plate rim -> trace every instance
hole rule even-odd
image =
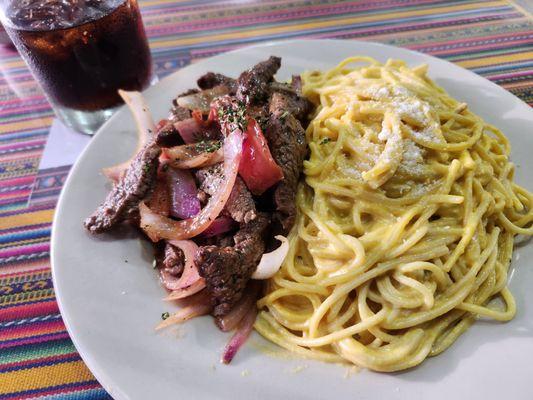
[[[61,218],[66,189],[71,183],[82,162],[92,150],[99,137],[105,134],[109,125],[122,114],[126,112],[127,106],[123,104],[98,130],[93,136],[88,144],[80,154],[71,168],[66,179],[57,202],[51,228],[50,251],[50,261],[52,280],[57,304],[64,324],[69,336],[81,358],[91,372],[102,387],[117,400],[129,399],[129,396],[122,392],[121,388],[116,386],[112,377],[101,370],[90,351],[86,351],[83,344],[76,337],[70,316],[63,309],[63,297],[58,285],[57,266],[60,261],[56,259],[57,255],[57,228]],[[268,41],[239,48],[202,59],[197,62],[178,69],[143,91],[143,94],[161,87],[188,68],[206,61],[225,57],[231,54],[245,53],[253,49],[279,46],[288,47],[294,44],[304,42],[314,42],[318,44],[326,42],[333,43],[349,43],[354,46],[354,55],[361,53],[356,50],[358,44],[381,47],[385,50],[390,49],[399,49],[404,52],[410,53],[419,57],[432,59],[439,63],[449,64],[455,68],[459,68],[476,80],[482,80],[500,95],[514,102],[533,117],[533,108],[516,96],[499,85],[472,71],[450,61],[411,49],[372,41],[359,40],[327,39],[304,39],[299,39]]]

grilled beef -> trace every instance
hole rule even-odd
[[[109,230],[117,224],[137,214],[139,202],[149,195],[155,183],[161,150],[157,144],[153,143],[149,143],[137,154],[121,179],[113,188],[102,205],[88,218],[84,222],[85,227],[92,233],[100,233]]]
[[[201,275],[206,281],[206,285],[214,308],[213,315],[217,317],[226,315],[242,296],[242,294],[262,255],[265,250],[264,238],[269,224],[269,219],[266,214],[260,212],[253,221],[241,224],[241,229],[234,235],[234,245],[230,247],[204,246],[199,248],[195,261]]]
[[[165,124],[159,128],[156,137],[156,143],[162,147],[171,147],[183,144],[183,141],[174,125],[177,122],[192,118],[191,117],[191,112],[189,109],[179,106],[175,99]],[[177,96],[178,97],[194,94],[200,92],[196,89],[191,89]]]
[[[280,181],[274,190],[274,201],[276,208],[274,215],[274,221],[280,225],[282,233],[287,234],[293,226],[296,214],[295,197],[299,176],[307,150],[305,139],[305,132],[299,121],[288,111],[291,101],[288,97],[275,92],[271,99],[269,109],[271,114],[264,132],[273,158],[283,171],[284,179]]]
[[[286,112],[291,114],[301,122],[304,122],[312,109],[312,104],[305,98],[300,96],[287,85],[287,90],[282,89],[279,86],[273,89],[269,107],[271,111],[274,110],[280,110],[282,115]]]
[[[217,86],[223,85],[229,88],[230,94],[234,95],[237,90],[237,81],[234,79],[218,73],[208,72],[199,78],[197,81],[198,86],[203,90],[207,89],[211,89]]]
[[[161,244],[157,245],[155,255],[156,264],[156,268],[165,270],[172,275],[176,276],[180,276],[183,271],[185,263],[185,258],[182,250],[168,243],[162,245],[162,241]]]
[[[239,77],[237,81],[238,87],[236,95],[239,100],[247,104],[257,103],[267,99],[270,93],[269,84],[280,67],[281,65],[281,58],[272,56],[267,60],[257,64],[249,70],[243,72]]]
[[[173,121],[168,120],[161,126],[160,126],[157,132],[155,140],[156,144],[162,147],[172,147],[177,146],[183,144],[183,141],[175,127]]]

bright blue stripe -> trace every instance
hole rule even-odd
[[[30,131],[24,131],[12,133],[3,133],[0,137],[0,142],[3,142],[11,140],[20,139],[25,139],[30,138],[34,136],[38,137],[43,136],[47,136],[49,132],[48,130],[32,130]]]
[[[39,400],[101,400],[113,400],[105,391],[102,387],[97,389],[93,389],[81,391],[70,393],[59,394],[47,396],[39,397]]]
[[[49,237],[51,232],[51,227],[46,227],[48,228],[28,231],[11,233],[11,234],[0,235],[0,244],[19,241],[24,240],[42,238]]]
[[[525,61],[527,62],[522,62],[514,64],[500,65],[491,66],[475,68],[472,68],[472,70],[478,73],[482,74],[486,74],[503,71],[511,71],[524,68],[533,68],[533,61]]]

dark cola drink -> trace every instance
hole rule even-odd
[[[94,112],[114,107],[120,104],[121,100],[117,93],[117,89],[134,90],[142,90],[149,85],[152,74],[150,53],[138,5],[136,0],[8,0],[8,5],[4,7],[3,21],[7,31],[36,78],[40,83],[60,116],[64,117],[65,110],[73,110],[81,112]]]

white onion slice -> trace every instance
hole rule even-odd
[[[224,160],[223,147],[213,152],[199,152],[193,149],[197,146],[196,145],[192,145],[184,145],[163,149],[163,152],[168,159],[171,160],[171,164],[174,168],[183,169],[200,168],[216,164]]]
[[[130,159],[122,163],[110,167],[104,168],[102,171],[104,175],[114,182],[118,181],[129,166],[132,160],[136,155],[148,142],[148,140],[152,138],[156,131],[154,120],[144,98],[140,92],[136,91],[128,91],[118,90],[119,94],[129,108],[134,118],[137,128],[138,141],[137,142],[137,147]]]
[[[278,235],[274,238],[281,242],[280,246],[272,252],[263,254],[263,255],[255,271],[251,277],[253,279],[262,280],[271,278],[280,268],[284,260],[288,253],[289,249],[289,242],[284,236]]]
[[[191,301],[184,307],[180,309],[175,313],[171,315],[165,320],[160,323],[155,329],[158,330],[165,328],[171,325],[184,322],[197,316],[208,314],[212,308],[208,295],[203,291],[187,299]]]

